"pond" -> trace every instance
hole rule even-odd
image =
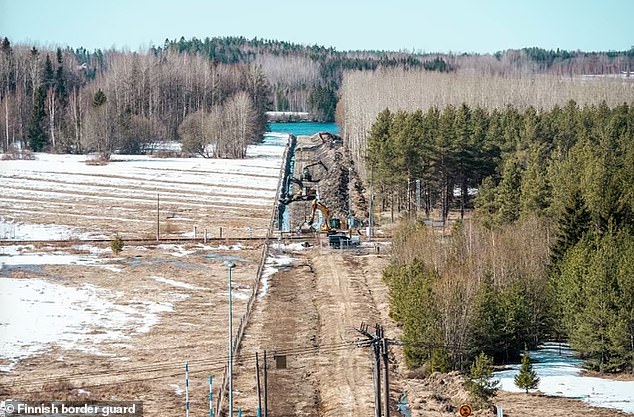
[[[575,351],[565,344],[551,343],[546,343],[536,350],[529,352],[535,370],[540,379],[538,390],[545,394],[550,395],[581,399],[591,405],[618,409],[634,414],[634,381],[618,381],[594,377],[585,376],[581,373],[583,361],[578,358]],[[516,392],[522,391],[514,385],[514,378],[518,372],[520,365],[513,365],[507,370],[496,372],[493,377],[500,380],[500,388],[505,391]]]

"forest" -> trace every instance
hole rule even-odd
[[[585,358],[588,368],[604,372],[634,371],[634,197],[631,185],[634,179],[634,107],[626,103],[611,107],[604,102],[581,107],[571,100],[564,106],[540,111],[531,106],[523,110],[511,105],[493,110],[465,105],[412,111],[380,112],[370,131],[367,144],[367,160],[376,189],[387,205],[400,204],[393,196],[398,195],[406,217],[394,241],[394,257],[383,276],[389,288],[392,317],[402,324],[408,364],[414,367],[425,365],[434,370],[464,369],[481,351],[502,363],[518,359],[521,351],[549,340],[567,340]],[[472,216],[456,221],[450,233],[439,233],[421,222],[433,209],[447,217],[448,210],[475,206]],[[423,198],[418,216],[412,201],[412,178],[420,179]],[[475,196],[466,192],[477,188]]]
[[[377,113],[385,107],[383,97],[393,94],[379,89],[371,95],[377,99],[369,106],[353,93],[359,88],[375,89],[376,79],[385,73],[404,74],[415,77],[437,76],[444,80],[477,78],[481,75],[502,80],[511,77],[539,75],[571,78],[582,75],[619,75],[634,68],[634,50],[602,52],[552,51],[535,48],[502,51],[492,54],[444,54],[402,51],[341,51],[317,45],[303,45],[274,40],[227,37],[166,39],[163,45],[152,46],[145,51],[98,50],[90,51],[82,48],[13,44],[5,37],[0,42],[0,142],[4,151],[17,146],[36,151],[95,153],[107,158],[112,152],[141,153],[155,151],[164,142],[181,141],[185,155],[200,155],[205,157],[242,156],[246,144],[259,140],[266,126],[266,110],[309,112],[314,120],[331,121],[340,113],[340,122],[349,131],[348,138],[364,137]],[[359,163],[363,150],[356,139],[350,142]],[[362,119],[355,116],[358,106],[364,106]],[[437,91],[443,91],[448,87],[444,83]]]

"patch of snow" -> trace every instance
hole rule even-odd
[[[170,279],[159,276],[154,276],[151,278],[158,282],[160,282],[171,285],[172,286],[181,288],[195,290],[202,289],[202,288],[194,285],[183,282]]]
[[[177,396],[181,396],[184,394],[184,390],[180,388],[178,384],[169,384],[168,386],[174,390],[174,391]]]
[[[282,268],[291,266],[293,262],[293,258],[289,256],[285,255],[271,255],[269,254],[266,259],[262,273],[261,277],[259,293],[258,294],[258,299],[263,297],[267,294],[269,287],[269,282],[270,278]]]
[[[232,293],[232,298],[238,299],[241,300],[248,300],[250,296],[251,292],[250,291],[246,292],[244,291],[246,290],[233,290]]]
[[[72,248],[76,250],[84,251],[94,255],[108,254],[112,253],[110,248],[102,248],[91,245],[83,244],[79,244],[77,245],[73,245]]]
[[[156,246],[157,248],[168,251],[173,251],[173,252],[169,254],[176,257],[184,257],[192,254],[196,252],[196,250],[189,250],[185,249],[182,245],[164,244],[161,244]]]
[[[80,388],[76,389],[73,389],[72,392],[73,393],[76,395],[81,396],[90,396],[91,392]]]
[[[217,250],[232,251],[238,251],[243,249],[242,245],[239,242],[238,244],[232,245],[226,246],[228,245],[220,245],[216,248]]]
[[[0,246],[0,256],[15,256],[19,255],[24,252],[35,249],[33,245],[11,245],[7,246]]]
[[[0,222],[0,238],[10,240],[57,240],[86,239],[92,236],[75,227],[61,225],[39,224],[32,224]],[[3,191],[4,198],[9,196],[10,192],[8,189]]]
[[[123,268],[118,266],[105,264],[107,265],[98,265],[98,267],[99,267],[112,272],[118,273],[123,271]]]
[[[77,288],[64,286],[37,279],[0,278],[0,305],[12,307],[0,309],[0,340],[2,344],[0,351],[0,357],[8,360],[9,364],[0,367],[0,371],[10,371],[19,360],[44,352],[53,345],[66,349],[76,349],[96,354],[102,353],[98,348],[99,344],[105,341],[114,341],[127,340],[135,333],[148,332],[160,319],[161,314],[172,310],[172,305],[167,303],[157,303],[139,299],[127,299],[124,304],[120,304],[119,294],[90,284],[85,284]]]
[[[533,363],[533,367],[540,379],[538,390],[545,394],[550,395],[581,399],[591,405],[596,406],[619,409],[629,413],[634,413],[634,381],[618,381],[586,376],[581,373],[582,360],[574,357],[574,351],[567,346],[554,343],[547,343],[542,348],[530,352]],[[500,379],[500,388],[505,391],[516,392],[523,392],[514,385],[514,377],[519,372],[520,364],[515,364],[508,370],[496,372],[493,377]]]
[[[99,261],[93,257],[82,255],[54,254],[21,254],[13,256],[0,256],[0,266],[4,264],[9,265],[94,265]]]
[[[311,247],[306,245],[306,242],[296,243],[282,244],[284,243],[275,242],[270,245],[271,248],[276,250],[285,251],[303,251],[309,248]]]

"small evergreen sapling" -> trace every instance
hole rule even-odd
[[[118,234],[115,234],[112,239],[110,243],[111,249],[113,254],[117,255],[123,250],[124,244],[123,240],[122,239]]]
[[[523,356],[521,366],[518,374],[514,378],[514,382],[517,387],[526,391],[527,394],[530,389],[537,389],[540,379],[533,368],[528,352],[526,351]]]
[[[493,359],[485,354],[481,352],[476,358],[471,367],[470,372],[467,376],[466,387],[470,394],[471,400],[477,408],[483,408],[489,405],[491,398],[496,395],[498,388],[499,380],[492,380],[493,374]]]

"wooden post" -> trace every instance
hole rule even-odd
[[[383,368],[384,374],[384,417],[390,417],[390,404],[389,381],[389,366],[388,347],[388,343],[387,339],[383,336],[383,330],[381,330],[382,344],[382,351],[384,370]]]
[[[263,369],[264,387],[264,391],[263,395],[264,399],[264,417],[268,417],[268,375],[267,370],[268,366],[267,359],[267,354],[266,349],[263,354],[264,367]]]
[[[261,389],[260,376],[259,358],[259,354],[257,351],[255,355],[256,361],[256,370],[257,390],[258,402],[257,417],[261,417],[262,413]]]

